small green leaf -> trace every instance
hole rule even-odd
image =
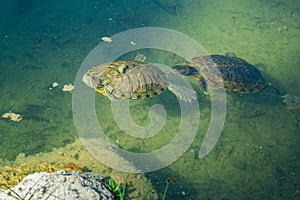
[[[114,193],[119,194],[121,193],[121,189],[120,185],[116,185],[116,187],[114,189]]]
[[[110,190],[113,191],[114,191],[114,189],[116,186],[115,182],[111,177],[109,180],[109,185],[108,185]]]
[[[115,182],[111,177],[109,180],[109,185],[113,187],[115,186]]]

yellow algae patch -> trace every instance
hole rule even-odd
[[[53,172],[58,170],[63,169],[63,165],[54,164],[29,162],[30,163],[22,163],[21,165],[17,166],[8,166],[6,165],[1,169],[0,174],[0,184],[1,184],[0,188],[2,189],[6,189],[12,187],[17,184],[21,182],[24,177],[35,172]]]

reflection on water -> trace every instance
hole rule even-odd
[[[210,54],[223,54],[231,52],[255,65],[272,85],[289,94],[300,96],[299,79],[299,10],[300,5],[298,1],[265,1],[257,0],[247,1],[171,0],[117,1],[93,0],[86,1],[42,2],[32,0],[24,1],[15,0],[1,3],[0,21],[1,25],[0,96],[0,115],[10,111],[21,114],[23,119],[19,122],[0,119],[0,157],[5,165],[6,160],[14,161],[18,154],[33,155],[40,152],[45,153],[74,142],[78,136],[73,122],[72,105],[72,93],[62,91],[63,85],[74,82],[77,71],[86,55],[98,44],[102,36],[111,36],[127,29],[148,26],[157,26],[169,28],[183,32],[199,42]],[[167,199],[299,199],[299,139],[300,117],[299,110],[289,112],[280,99],[272,96],[227,94],[227,115],[222,135],[211,153],[202,159],[198,159],[198,153],[210,121],[210,99],[200,91],[197,81],[191,78],[187,78],[197,92],[201,117],[197,136],[188,151],[174,163],[168,167],[158,171],[146,174],[158,191],[163,191],[166,178],[176,177],[177,181],[168,190]],[[130,102],[130,113],[133,121],[140,125],[150,124],[148,113],[150,106],[159,103],[165,107],[168,116],[165,126],[157,136],[144,139],[133,138],[120,130],[115,123],[111,113],[109,100],[97,93],[96,98],[97,117],[108,138],[118,146],[133,152],[148,152],[164,146],[175,136],[180,120],[180,109],[174,95],[168,91],[159,96],[142,101]],[[140,52],[147,55],[147,61],[168,64],[181,63],[183,60],[165,52],[144,50]],[[59,87],[50,89],[52,82],[59,82]]]

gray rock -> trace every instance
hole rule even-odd
[[[15,186],[10,189],[6,190],[0,191],[0,199],[11,200],[19,199],[30,200],[38,199],[41,200],[55,200],[59,199],[76,200],[94,200],[98,199],[105,200],[114,200],[114,195],[110,192],[106,186],[106,184],[101,176],[92,172],[80,173],[75,171],[73,172],[66,172],[65,170],[61,170],[52,173],[48,173],[44,172],[31,174],[25,177],[22,182]]]

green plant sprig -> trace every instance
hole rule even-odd
[[[115,179],[110,178],[108,183],[108,187],[109,189],[112,193],[120,198],[120,200],[124,200],[125,196],[127,181],[129,175],[127,175],[125,179],[125,180],[124,184],[118,184],[113,180]]]

